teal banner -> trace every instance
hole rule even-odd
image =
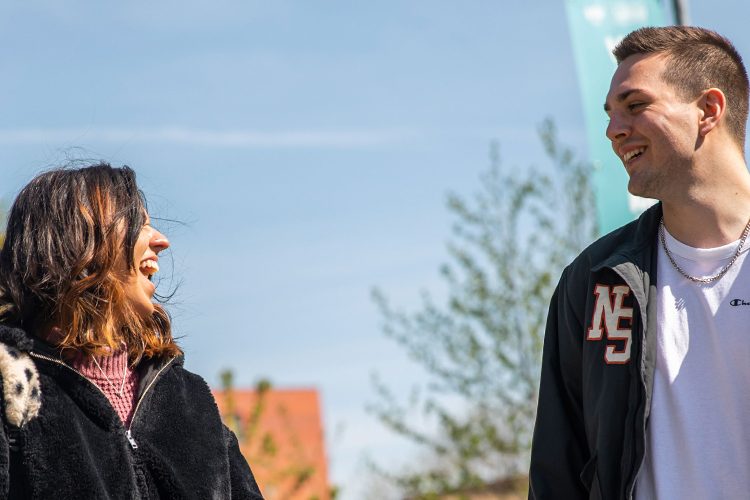
[[[607,117],[603,110],[603,105],[616,64],[611,51],[620,40],[631,31],[644,26],[664,26],[665,9],[659,0],[566,0],[566,9],[583,106],[590,160],[594,167],[592,183],[597,203],[597,221],[599,233],[604,234],[632,220],[655,201],[631,196],[627,190],[628,177],[621,162],[611,149],[610,141],[605,136]]]

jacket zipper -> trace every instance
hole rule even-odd
[[[126,431],[126,437],[133,450],[138,448],[137,442],[135,440],[132,435],[131,428],[137,411],[143,399],[163,371],[171,364],[175,357],[173,357],[160,369],[143,392],[137,403],[129,425]],[[88,383],[93,386],[109,401],[106,395],[102,389],[87,378],[80,372],[74,368],[60,360],[30,351],[29,354],[33,357],[41,359],[61,365],[77,374]]]
[[[70,370],[77,374],[82,378],[89,384],[96,388],[106,399],[106,395],[99,386],[93,383],[80,372],[74,368],[60,360],[48,356],[42,355],[32,351],[30,351],[29,354],[30,356],[52,362],[65,367]]]
[[[645,361],[645,354],[646,350],[645,341],[643,333],[645,326],[641,324],[641,340],[640,367],[639,371],[641,388],[638,395],[639,399],[637,403],[636,413],[634,417],[634,424],[636,428],[634,433],[636,441],[640,436],[643,440],[645,448],[645,432],[645,408],[642,408],[645,397],[645,382],[643,379],[643,369]],[[635,486],[642,467],[645,460],[645,453],[641,456],[639,461],[635,464],[635,459],[637,452],[637,442],[633,441],[633,465],[634,473],[631,477],[630,481],[632,481],[626,493],[627,499],[632,500]],[[638,418],[641,413],[644,413],[643,420],[643,429],[638,429]],[[639,317],[639,323],[642,322]]]
[[[132,416],[130,420],[130,423],[126,431],[126,436],[131,446],[134,450],[138,448],[137,442],[135,440],[132,435],[132,426],[141,403],[151,388],[158,379],[162,372],[174,361],[175,357],[172,357],[163,367],[159,369],[159,370],[143,392],[137,403]]]
[[[646,326],[643,322],[641,316],[638,320],[640,324],[640,356],[639,377],[639,382],[641,389],[639,396],[641,397],[637,404],[636,413],[634,417],[636,428],[639,414],[641,413],[641,406],[645,399],[646,385],[643,374],[644,370],[646,350],[644,333]],[[632,477],[632,482],[625,493],[628,500],[632,500],[635,484],[645,459],[645,454],[640,459],[638,464],[633,463],[632,466],[635,473]],[[614,268],[610,267],[632,290],[634,288],[630,282],[618,271]],[[645,445],[645,415],[644,413],[643,427],[641,436]],[[643,311],[643,306],[638,300],[636,296],[633,297],[638,304],[639,312]],[[636,449],[636,443],[632,442],[632,455],[635,459]],[[640,429],[635,428],[635,436],[637,440]]]

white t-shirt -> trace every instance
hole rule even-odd
[[[739,499],[750,498],[750,262],[747,258],[750,241],[747,241],[739,258],[723,277],[707,286],[695,283],[678,274],[659,243],[657,285],[657,347],[653,397],[646,441],[646,457],[636,485],[636,500]],[[678,265],[689,275],[699,277],[712,276],[730,261],[739,242],[712,249],[698,249],[682,244],[666,232],[666,243]]]

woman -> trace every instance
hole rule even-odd
[[[100,164],[85,168],[54,170],[37,176],[19,194],[9,213],[5,244],[0,252],[0,373],[3,383],[3,427],[0,431],[0,498],[130,498],[262,499],[255,480],[239,449],[235,436],[221,422],[215,402],[204,379],[184,369],[182,353],[172,337],[169,316],[161,306],[152,302],[155,286],[151,277],[159,270],[158,254],[169,246],[167,239],[151,225],[142,193],[137,188],[133,170]]]

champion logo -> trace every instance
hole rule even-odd
[[[750,306],[750,302],[747,301],[742,299],[733,299],[728,303],[732,306]]]

